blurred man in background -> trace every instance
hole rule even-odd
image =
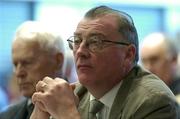
[[[53,78],[58,77],[63,77],[61,68],[62,70],[64,59],[64,45],[62,39],[58,36],[54,34],[41,25],[39,22],[32,21],[28,21],[24,23],[17,29],[12,46],[12,59],[14,66],[14,77],[17,81],[18,87],[21,93],[25,98],[16,104],[15,104],[11,106],[5,111],[0,114],[0,119],[29,119],[29,117],[33,109],[33,105],[31,101],[31,97],[36,90],[35,88],[38,81],[43,79],[46,75]]]
[[[9,102],[7,93],[6,93],[4,89],[3,91],[3,89],[0,85],[0,111],[1,111],[7,106]]]
[[[155,33],[148,35],[144,40],[140,51],[141,56],[141,60],[144,67],[150,71],[155,74],[166,83],[175,95],[176,95],[180,94],[180,81],[177,77],[176,74],[178,57],[178,53],[175,46],[170,38],[163,33]]]

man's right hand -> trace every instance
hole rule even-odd
[[[72,85],[71,85],[63,79],[57,78],[53,79],[49,77],[45,77],[43,80],[38,82],[36,86],[36,91],[38,91],[33,94],[32,99],[33,103],[37,103],[36,106],[38,106],[40,112],[40,116],[42,116],[41,114],[45,114],[46,116],[46,113],[42,113],[43,112],[47,112],[53,117],[56,119],[80,119],[80,115],[77,109],[77,104],[78,106],[79,101],[77,97],[74,93],[74,91],[73,91],[75,87]],[[37,118],[33,118],[31,119],[35,119]]]
[[[35,105],[34,109],[31,115],[30,119],[49,119],[50,116],[50,114],[42,110],[39,107],[42,107],[40,105],[42,105],[42,104],[40,104],[39,102],[35,103],[34,105]],[[38,106],[39,105],[39,106]]]

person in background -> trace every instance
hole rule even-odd
[[[138,49],[139,45],[137,32],[132,19],[127,13],[110,8],[106,6],[99,6],[89,10],[78,24],[73,36],[68,39],[69,45],[74,54],[76,67],[79,81],[76,85],[71,85],[63,79],[46,77],[41,81],[38,82],[36,88],[37,92],[33,94],[32,100],[35,105],[34,111],[31,116],[31,119],[48,119],[50,115],[54,119],[95,119],[96,117],[99,119],[169,119],[178,119],[178,105],[173,94],[163,81],[161,80],[153,74],[145,71],[137,63],[139,58]]]
[[[19,88],[17,84],[16,75],[15,77],[12,73],[11,79],[9,81],[7,86],[9,98],[9,104],[12,104],[18,102],[19,100],[23,99],[23,97],[20,91],[19,92]]]
[[[173,43],[172,39],[169,38],[166,34],[162,33],[158,32],[160,33],[153,33],[147,36],[143,41],[141,48],[140,53],[142,64],[144,67],[150,71],[155,74],[166,83],[174,94],[175,95],[176,95],[180,94],[180,78],[177,77],[176,72],[178,64],[178,53],[176,48],[174,44]]]
[[[4,110],[9,103],[8,95],[7,94],[4,89],[0,86],[0,112]]]
[[[29,119],[33,109],[33,105],[31,99],[31,98],[33,94],[36,90],[36,86],[37,82],[41,80],[46,76],[48,76],[52,78],[59,77],[64,78],[61,70],[63,66],[64,58],[64,47],[63,40],[57,35],[45,27],[39,22],[35,21],[26,21],[18,27],[12,45],[12,59],[14,66],[14,79],[18,80],[17,81],[17,84],[20,92],[24,98],[24,99],[19,102],[8,107],[9,108],[1,113],[0,114],[0,119]]]
[[[69,83],[74,83],[78,81],[76,70],[74,62],[74,59],[71,52],[69,51],[67,52],[66,53],[66,59],[65,57],[66,62],[65,67],[66,69],[64,73],[66,77],[67,78]]]

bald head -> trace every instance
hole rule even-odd
[[[177,53],[176,49],[174,45],[168,38],[168,37],[161,33],[155,33],[148,35],[144,40],[141,46],[141,50],[140,55],[141,53],[141,60],[144,67],[161,78],[167,85],[170,85],[172,81],[177,63]]]

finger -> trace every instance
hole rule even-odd
[[[53,80],[60,82],[64,82],[68,83],[65,79],[61,78],[56,78]]]
[[[44,105],[40,102],[36,102],[35,105],[37,107],[41,110],[45,112],[47,112],[47,110],[46,110]]]
[[[57,83],[55,84],[58,84],[62,86],[70,86],[68,82],[64,79],[60,78],[56,78],[53,80]]]
[[[54,81],[54,79],[50,77],[47,76],[43,78],[43,82],[47,83],[48,84],[52,84]]]
[[[34,105],[36,102],[42,102],[43,103],[45,98],[45,94],[41,92],[35,92],[32,97],[32,101]]]
[[[79,104],[79,98],[74,92],[74,100],[77,107]],[[73,83],[70,84],[70,85],[73,91],[75,90],[77,82]]]
[[[48,85],[44,82],[43,81],[39,81],[36,85],[36,91],[40,92],[38,91],[43,92],[44,92]]]
[[[45,77],[43,80],[43,82],[45,82],[47,84],[53,84],[55,80],[56,81],[59,82],[64,82],[69,83],[64,79],[60,78],[56,78],[54,79],[49,77]]]
[[[44,100],[43,100],[45,96],[45,94],[41,92],[35,92],[32,97],[32,103],[40,108],[41,110],[46,111],[45,107]]]
[[[32,97],[32,103],[35,104],[38,100],[39,102],[39,100],[38,96],[41,95],[42,92],[35,92]]]
[[[76,83],[71,83],[70,85],[73,91],[74,91],[76,87]]]

